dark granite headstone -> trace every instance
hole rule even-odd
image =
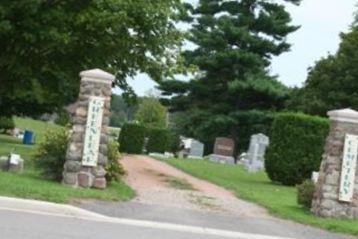
[[[229,138],[222,137],[218,137],[217,139],[216,137],[214,148],[214,154],[225,156],[229,156],[229,157],[233,156],[235,147],[235,143],[233,139]]]

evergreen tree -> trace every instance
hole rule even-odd
[[[269,74],[268,68],[272,57],[289,50],[290,45],[286,41],[287,35],[299,28],[290,24],[291,19],[283,4],[274,1],[254,0],[200,0],[197,6],[188,5],[189,12],[186,18],[192,25],[187,38],[198,47],[193,50],[185,51],[183,55],[187,66],[193,65],[197,67],[198,71],[194,78],[187,82],[172,80],[161,83],[160,88],[165,96],[172,96],[163,98],[163,102],[169,106],[171,111],[181,111],[185,112],[179,120],[183,133],[199,138],[210,146],[216,136],[229,136],[236,140],[241,132],[253,133],[249,130],[241,128],[244,122],[250,121],[246,127],[266,122],[269,111],[280,110],[287,95],[287,88]],[[287,0],[298,5],[299,0]],[[239,148],[247,146],[241,144]]]

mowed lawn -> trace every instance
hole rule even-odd
[[[199,178],[209,181],[233,191],[238,197],[261,205],[268,209],[270,213],[278,216],[282,218],[289,219],[301,223],[311,225],[333,231],[338,232],[346,233],[354,235],[358,235],[358,221],[348,220],[338,220],[318,218],[311,214],[309,210],[303,208],[297,204],[296,198],[297,192],[295,187],[288,187],[272,183],[264,172],[255,173],[251,174],[247,172],[240,166],[232,166],[214,163],[202,160],[182,159],[166,159],[165,162],[190,174]]]
[[[12,152],[20,154],[25,161],[25,171],[20,174],[4,172],[0,172],[0,196],[8,196],[57,202],[64,203],[71,201],[73,199],[83,199],[88,198],[106,200],[128,200],[134,197],[134,191],[122,182],[111,183],[106,190],[86,189],[75,189],[65,186],[58,182],[49,181],[43,179],[38,171],[32,167],[31,159],[39,143],[44,140],[45,133],[47,129],[54,130],[59,129],[62,127],[55,124],[29,119],[15,117],[15,124],[17,128],[30,130],[34,132],[36,136],[36,145],[23,145],[22,140],[6,135],[0,134],[0,156],[5,156]]]

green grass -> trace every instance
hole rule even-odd
[[[35,120],[27,118],[14,117],[14,119],[16,127],[25,130],[29,130],[35,132],[36,142],[37,143],[41,142],[44,138],[44,137],[46,130],[51,129],[55,130],[61,128],[62,126],[57,125],[53,123],[43,122],[44,121]]]
[[[60,203],[66,203],[73,199],[84,199],[89,198],[94,199],[118,201],[121,200],[130,200],[134,195],[133,190],[123,183],[119,182],[111,183],[105,190],[87,189],[75,189],[59,184],[61,183],[44,180],[37,172],[29,170],[21,174],[17,174],[5,172],[0,172],[0,195],[5,196],[33,199],[42,200]]]
[[[105,190],[87,189],[75,189],[67,187],[56,182],[45,180],[40,176],[39,172],[32,168],[31,158],[36,149],[38,143],[45,138],[44,136],[47,129],[51,129],[53,130],[61,128],[61,126],[36,120],[15,117],[15,124],[17,128],[32,130],[36,135],[36,145],[23,145],[22,140],[6,135],[0,135],[0,156],[5,156],[14,150],[24,158],[25,171],[21,174],[17,174],[0,171],[0,195],[6,196],[42,200],[54,202],[64,203],[68,202],[72,199],[83,199],[88,198],[104,200],[128,200],[134,197],[134,191],[122,182],[111,183]]]
[[[213,163],[212,162],[186,159],[170,159],[164,161],[186,172],[199,178],[207,180],[232,191],[240,198],[254,202],[267,208],[270,213],[283,218],[292,220],[297,222],[314,226],[336,232],[349,233],[347,234],[358,235],[358,221],[348,220],[325,219],[316,217],[307,210],[297,204],[296,197],[297,192],[295,187],[288,187],[272,183],[264,172],[255,173],[251,174],[247,172],[240,166],[231,166]]]
[[[35,146],[29,145],[24,145],[21,140],[7,135],[1,135],[0,133],[0,156],[7,156],[10,152],[15,152],[21,155],[21,157],[25,159],[25,160],[29,160],[31,158],[31,154],[35,151]]]

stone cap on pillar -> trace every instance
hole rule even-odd
[[[345,109],[336,110],[328,111],[327,115],[329,116],[330,120],[353,123],[358,123],[358,112],[349,108],[345,108]]]
[[[92,70],[88,70],[80,72],[80,74],[81,80],[94,81],[108,83],[112,84],[110,83],[115,80],[115,76],[111,74],[100,69],[90,69]]]

